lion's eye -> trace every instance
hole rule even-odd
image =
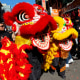
[[[19,21],[23,21],[31,19],[28,17],[30,16],[25,13],[25,12],[20,12],[17,16],[17,18]]]

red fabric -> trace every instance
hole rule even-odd
[[[61,55],[60,51],[57,51],[57,54],[53,56],[56,57],[61,57]]]
[[[38,32],[40,32],[44,30],[48,24],[49,24],[49,25],[53,30],[56,29],[57,29],[57,23],[56,22],[50,15],[43,13],[44,14],[39,16],[41,17],[39,21],[36,21],[38,22],[33,25],[28,25],[22,26],[20,27],[20,31],[21,35],[24,35],[29,34],[34,35]],[[35,14],[34,9],[34,7],[28,3],[22,2],[23,3],[19,3],[13,7],[12,12],[8,12],[4,13],[3,17],[6,24],[8,25],[12,25],[14,21],[15,23],[15,21],[20,24],[27,22],[29,22],[29,20],[21,21],[17,20],[17,18],[16,18],[20,11],[24,11],[28,16],[29,14],[30,20],[32,20]]]
[[[28,34],[34,35],[38,32],[40,32],[44,30],[48,24],[49,24],[53,31],[54,30],[57,28],[57,24],[55,20],[50,16],[46,14],[47,15],[43,16],[42,17],[38,22],[33,25],[29,25],[23,26],[20,28],[21,35],[25,35]]]
[[[34,14],[34,9],[32,5],[28,3],[24,2],[20,3],[19,3],[14,6],[12,10],[12,12],[7,12],[3,14],[4,21],[6,24],[11,26],[14,21],[16,21],[17,14],[21,11],[23,11],[27,13],[31,19],[33,18]],[[20,22],[19,21],[19,23],[20,23]]]
[[[3,40],[2,38],[2,46],[1,51],[3,49],[7,51],[8,51],[10,52],[5,55],[5,52],[0,52],[0,62],[2,59],[3,63],[0,63],[0,78],[1,80],[5,80],[3,75],[2,77],[2,74],[4,74],[6,79],[9,80],[28,80],[29,76],[32,71],[31,72],[32,65],[28,63],[30,62],[27,60],[28,56],[26,52],[26,54],[18,49],[16,44],[15,44],[11,42],[10,42],[5,36]],[[19,72],[24,74],[24,75],[22,78],[19,74]],[[22,68],[20,67],[24,65],[24,66],[26,67]],[[5,46],[8,44],[11,44],[9,46]],[[12,66],[10,69],[11,64]],[[9,62],[7,61],[10,60]]]

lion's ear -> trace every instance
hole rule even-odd
[[[3,17],[5,24],[11,26],[15,18],[13,16],[11,12],[5,12],[3,15]]]

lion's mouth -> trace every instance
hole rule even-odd
[[[65,40],[61,42],[60,41],[59,45],[63,50],[67,51],[71,50],[72,46],[72,40]]]
[[[45,50],[49,49],[50,37],[48,33],[47,34],[42,36],[39,38],[32,38],[32,45],[41,49],[41,50]]]

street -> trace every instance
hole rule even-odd
[[[47,73],[43,73],[43,75],[42,75],[40,80],[80,80],[80,59],[78,60],[74,60],[74,61],[72,64],[71,63],[69,68],[66,68],[66,79],[63,79],[59,76],[58,75],[56,71],[54,75],[53,73],[53,75],[48,72]]]

